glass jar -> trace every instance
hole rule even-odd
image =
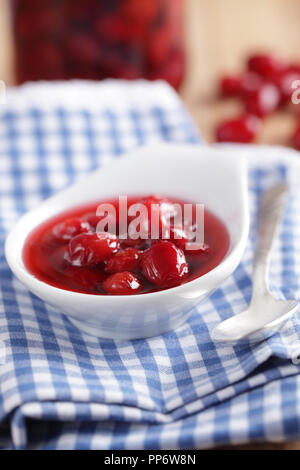
[[[78,78],[97,80],[107,78],[137,79],[142,78],[153,80],[164,79],[177,89],[181,85],[184,73],[184,54],[182,29],[183,7],[183,0],[13,0],[13,17],[16,51],[16,75],[18,84],[30,80],[52,80]]]

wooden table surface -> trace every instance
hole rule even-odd
[[[221,101],[216,98],[216,85],[218,77],[225,72],[239,72],[243,67],[247,54],[262,50],[273,51],[280,54],[287,59],[300,61],[300,0],[186,0],[185,24],[187,52],[187,69],[186,78],[181,91],[181,96],[198,125],[204,138],[209,142],[214,141],[214,131],[217,123],[236,114],[241,108],[235,100]],[[0,80],[4,80],[8,85],[14,83],[12,37],[9,23],[8,0],[0,0]],[[258,142],[261,143],[285,145],[289,143],[289,139],[296,121],[296,117],[287,112],[281,112],[265,120]],[[265,443],[233,447],[237,449],[300,449],[300,441],[281,444]]]

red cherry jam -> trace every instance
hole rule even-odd
[[[188,202],[155,196],[131,197],[127,200],[128,208],[134,204],[143,204],[147,209],[151,209],[151,204],[155,204],[154,213],[157,217],[158,223],[157,235],[152,239],[148,236],[153,219],[150,211],[145,225],[144,220],[136,226],[141,228],[141,237],[124,238],[124,231],[118,230],[121,223],[119,217],[119,199],[97,202],[71,209],[42,223],[28,236],[24,247],[23,258],[26,268],[38,279],[57,288],[83,293],[103,295],[129,295],[153,292],[174,287],[192,280],[205,274],[218,265],[226,255],[230,243],[228,231],[222,222],[208,210],[204,210],[204,243],[191,250],[191,239],[195,226],[196,205],[192,204],[191,226],[178,226],[178,207],[184,212],[184,205]],[[100,232],[98,221],[104,218],[96,213],[100,203],[111,204],[116,212],[116,233],[109,232],[109,222]],[[127,226],[129,237],[133,216],[127,214]]]

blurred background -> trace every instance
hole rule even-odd
[[[15,84],[34,79],[68,79],[72,77],[98,79],[109,77],[133,79],[143,77],[150,79],[163,78],[170,82],[180,93],[206,139],[210,142],[215,140],[216,125],[242,112],[242,103],[235,99],[220,99],[218,92],[218,82],[224,74],[239,74],[244,68],[248,56],[257,53],[276,53],[286,61],[300,64],[300,0],[90,0],[0,0],[0,78],[8,84]],[[290,145],[290,136],[297,122],[294,113],[283,111],[267,116],[255,141],[266,143]]]

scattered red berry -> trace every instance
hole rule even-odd
[[[77,235],[82,233],[86,233],[90,231],[90,226],[87,221],[83,221],[78,218],[70,218],[56,225],[53,229],[53,234],[56,239],[61,242],[67,242]]]
[[[299,113],[299,106],[291,106],[298,104],[300,84],[300,64],[284,64],[278,57],[268,54],[255,54],[250,56],[247,62],[248,66],[248,70],[240,77],[230,76],[226,76],[221,79],[220,84],[221,95],[226,96],[234,96],[243,100],[245,107],[246,116],[230,120],[219,125],[216,131],[216,139],[220,142],[236,142],[245,143],[253,141],[259,128],[259,121],[254,121],[252,117],[256,116],[262,118],[273,113],[282,107],[295,113]],[[299,148],[298,137],[299,132],[297,128],[292,137],[292,143],[295,148]],[[247,116],[251,114],[251,119]]]
[[[134,271],[138,268],[141,257],[141,252],[134,248],[128,248],[118,252],[110,258],[108,259],[105,270],[106,272],[111,274],[124,271]]]
[[[240,94],[242,98],[246,99],[249,95],[259,89],[263,83],[263,80],[261,76],[254,72],[249,72],[249,71],[243,74],[241,81],[241,90]]]
[[[100,233],[91,233],[78,235],[70,240],[69,245],[69,254],[71,263],[75,266],[89,266],[98,264],[104,261],[119,250],[120,246],[119,242],[116,236],[106,232]]]
[[[291,142],[293,147],[298,150],[300,151],[300,124],[298,124],[292,136]]]
[[[141,291],[142,287],[141,281],[133,274],[127,271],[123,272],[119,272],[112,275],[108,277],[103,281],[102,286],[105,291],[109,294],[114,295],[130,295],[139,293]]]
[[[249,93],[245,101],[246,111],[247,113],[256,115],[260,117],[263,117],[272,113],[277,109],[278,109],[281,99],[280,93],[278,89],[274,84],[270,83],[264,83],[257,89]]]
[[[290,66],[285,69],[279,74],[275,77],[275,83],[279,89],[281,95],[281,99],[283,104],[287,103],[291,98],[294,91],[293,84],[295,81],[300,80],[300,66],[293,65],[295,66]]]
[[[263,77],[268,79],[275,74],[280,72],[283,68],[283,63],[276,57],[269,54],[256,54],[249,57],[248,62],[248,70],[255,72]]]
[[[143,254],[141,264],[142,273],[151,283],[164,288],[176,286],[181,283],[188,273],[188,266],[183,251],[175,246],[174,244],[168,241],[159,241],[146,250]]]
[[[253,141],[257,133],[260,123],[259,119],[255,116],[250,115],[246,115],[241,117],[229,120],[219,125],[217,129],[217,142],[227,142],[248,143]]]
[[[239,77],[229,76],[225,76],[221,79],[220,84],[220,94],[225,97],[237,96],[241,93],[242,85],[242,79]]]

